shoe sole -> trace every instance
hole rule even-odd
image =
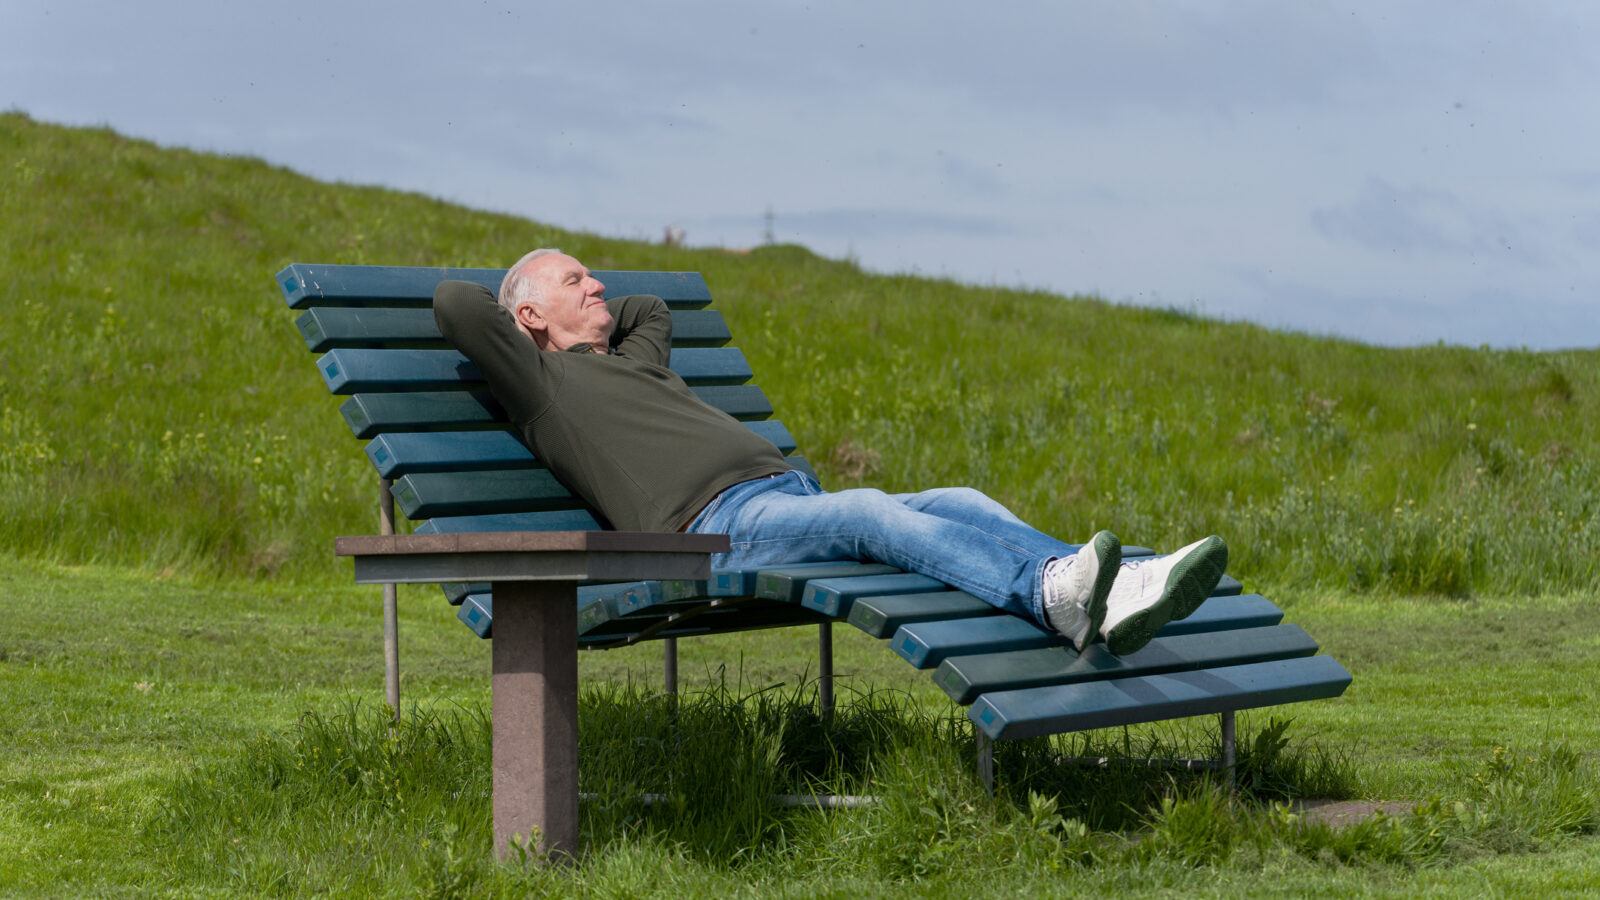
[[[1214,535],[1207,538],[1169,573],[1168,590],[1174,597],[1170,621],[1181,620],[1194,613],[1212,594],[1224,573],[1228,559],[1228,548],[1222,538]]]
[[[1220,537],[1211,536],[1190,552],[1169,572],[1164,592],[1157,601],[1145,609],[1130,615],[1106,635],[1107,649],[1116,656],[1126,655],[1142,649],[1168,621],[1181,619],[1193,613],[1209,596],[1219,581],[1227,562],[1227,547]]]
[[[1090,619],[1090,623],[1085,644],[1085,649],[1100,632],[1108,611],[1108,599],[1111,588],[1121,564],[1121,549],[1120,538],[1108,531],[1101,531],[1092,538],[1095,554],[1100,563],[1086,611]]]
[[[1106,644],[1110,653],[1119,656],[1126,655],[1141,649],[1153,638],[1154,634],[1171,619],[1172,594],[1168,590],[1157,601],[1144,609],[1129,615],[1106,634]]]

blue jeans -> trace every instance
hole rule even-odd
[[[731,536],[731,552],[712,556],[716,568],[741,568],[838,560],[873,560],[934,578],[1011,613],[1045,625],[1040,589],[1044,562],[1074,553],[1079,547],[1056,540],[1027,525],[995,501],[971,488],[946,488],[896,496],[867,488],[825,493],[811,477],[794,470],[781,475],[739,483],[720,493],[686,529],[698,533],[724,533]]]

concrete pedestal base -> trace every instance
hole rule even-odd
[[[545,858],[575,857],[579,850],[577,764],[577,643],[575,590],[570,583],[498,582],[493,585],[495,618],[492,645],[493,801],[494,845],[501,859],[513,856],[513,842]]]

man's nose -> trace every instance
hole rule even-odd
[[[603,294],[605,290],[605,285],[596,278],[590,276],[589,280],[591,283],[589,293],[592,294]]]

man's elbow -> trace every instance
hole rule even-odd
[[[436,325],[448,339],[454,331],[466,324],[487,305],[492,306],[497,305],[493,294],[486,288],[475,283],[459,281],[442,281],[435,288],[433,299],[433,309]]]

